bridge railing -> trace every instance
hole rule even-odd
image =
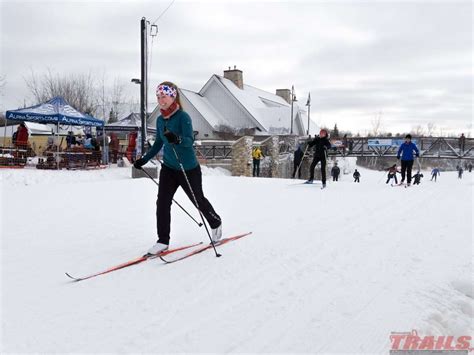
[[[346,144],[333,144],[333,146],[328,152],[328,156],[380,157],[391,157],[396,156],[400,145],[404,140],[402,137],[352,137],[347,140]],[[463,146],[458,138],[446,137],[413,137],[412,141],[416,144],[420,151],[421,157],[428,158],[443,158],[474,159],[474,138],[466,138]],[[203,160],[212,159],[232,159],[232,141],[224,141],[221,143],[217,141],[209,142],[202,141],[201,144],[194,147],[198,157]],[[286,143],[281,143],[279,149],[280,155],[291,154],[295,148]],[[304,144],[308,142],[307,138],[302,138],[299,142]],[[311,148],[306,154],[312,154]],[[262,147],[264,155],[266,147]],[[343,142],[339,140],[336,142]]]

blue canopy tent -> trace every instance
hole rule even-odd
[[[64,98],[58,96],[44,103],[26,108],[6,111],[6,118],[9,120],[27,121],[41,123],[50,123],[66,125],[75,125],[100,127],[104,126],[104,122],[89,115],[81,113],[70,105],[68,103]]]
[[[50,123],[57,124],[57,134],[59,137],[59,125],[74,125],[87,126],[102,127],[104,126],[104,122],[89,115],[80,112],[71,106],[63,97],[57,96],[48,101],[31,107],[14,110],[10,110],[6,111],[6,120],[27,121],[41,123]],[[58,153],[59,151],[59,142],[58,144]]]

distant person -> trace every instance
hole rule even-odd
[[[462,133],[459,139],[459,144],[460,152],[463,153],[464,153],[465,147],[465,141],[466,137],[465,137],[464,133]]]
[[[76,140],[75,136],[74,136],[72,131],[69,131],[67,137],[66,135],[66,140],[67,148],[69,149],[74,146],[76,145]]]
[[[343,154],[345,155],[347,147],[348,147],[348,141],[347,134],[344,134],[342,141],[343,139]]]
[[[260,161],[264,156],[259,146],[255,147],[254,147],[252,151],[253,165],[253,177],[259,177],[260,169]]]
[[[298,172],[298,179],[301,179],[301,170],[300,166],[304,155],[301,144],[299,144],[295,152],[294,153],[294,162],[293,160],[294,165],[294,169],[292,174],[292,178],[295,178],[296,172]]]
[[[25,124],[24,122],[21,122],[18,127],[16,133],[15,146],[18,148],[22,149],[26,149],[28,144],[28,140],[29,134],[28,129]]]
[[[409,133],[405,137],[405,142],[401,144],[397,154],[397,159],[401,159],[401,184],[403,184],[405,180],[405,177],[407,177],[407,186],[411,186],[412,169],[414,161],[414,157],[413,152],[415,152],[416,157],[419,158],[419,151],[416,145],[411,141],[412,137]]]
[[[464,171],[461,165],[460,167],[459,165],[458,170],[458,179],[462,179],[462,176]]]
[[[128,145],[126,153],[127,159],[131,162],[133,162],[135,158],[135,153],[137,141],[137,132],[131,132],[128,136]]]
[[[92,135],[90,134],[86,134],[86,139],[84,141],[84,148],[89,149],[94,149],[94,147],[92,141]]]
[[[331,176],[333,177],[333,181],[338,181],[338,178],[340,174],[340,169],[337,164],[337,161],[331,170]]]
[[[321,129],[318,137],[317,135],[312,141],[308,143],[309,148],[314,146],[314,155],[313,160],[310,167],[310,176],[306,183],[313,183],[314,177],[314,170],[319,161],[321,164],[322,188],[326,188],[326,171],[327,149],[331,149],[331,145],[328,138],[328,133],[326,129]]]
[[[119,140],[116,134],[115,133],[111,133],[110,138],[109,148],[111,153],[112,163],[117,163],[118,154],[119,150]]]
[[[437,179],[437,176],[441,175],[440,174],[440,170],[438,168],[434,168],[431,173],[431,177],[432,176],[430,181],[433,181],[433,178],[436,183]]]
[[[348,142],[349,153],[352,153],[353,149],[353,140],[351,139],[349,139]]]
[[[472,169],[472,163],[469,163],[468,166],[468,172],[471,173]]]
[[[416,173],[416,174],[412,176],[413,182],[414,180],[413,184],[415,185],[419,185],[421,181],[421,178],[423,178],[423,174],[419,172]]]
[[[396,174],[401,172],[397,169],[397,165],[395,164],[387,169],[386,170],[388,171],[386,184],[388,184],[393,178],[395,182],[395,184],[398,184],[397,178]]]
[[[356,168],[353,174],[354,182],[360,183],[360,177],[361,175],[357,169]]]

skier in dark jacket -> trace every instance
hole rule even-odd
[[[355,169],[355,172],[353,174],[354,182],[360,183],[360,178],[361,174],[359,173],[357,169]]]
[[[331,176],[333,177],[333,181],[338,181],[338,178],[340,174],[340,169],[337,165],[337,161],[331,170]]]
[[[319,136],[315,137],[312,141],[308,143],[309,147],[314,147],[314,155],[313,160],[310,167],[310,177],[306,183],[313,183],[314,177],[314,170],[318,162],[321,162],[322,188],[326,187],[326,171],[327,149],[331,149],[331,145],[328,139],[328,133],[326,129],[321,129]]]
[[[421,178],[423,178],[423,174],[419,172],[416,173],[416,174],[412,176],[413,180],[414,180],[413,184],[415,185],[419,185],[421,181]]]
[[[408,133],[405,138],[405,142],[401,144],[397,154],[397,159],[401,159],[401,174],[402,178],[401,183],[402,185],[405,180],[405,175],[407,178],[407,185],[410,186],[411,182],[411,178],[412,168],[414,161],[413,151],[415,151],[416,157],[419,157],[419,151],[415,144],[411,142],[412,136]]]
[[[304,154],[303,150],[302,149],[301,144],[299,144],[297,149],[294,153],[294,169],[292,174],[292,178],[295,178],[296,172],[298,169],[298,178],[301,179],[301,170],[300,165],[302,161]]]
[[[394,165],[387,169],[386,170],[388,171],[386,184],[388,184],[392,178],[395,180],[395,184],[399,184],[398,183],[396,175],[398,173],[400,173],[400,171],[398,171],[397,166],[395,163]]]

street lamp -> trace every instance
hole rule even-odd
[[[293,104],[296,100],[297,102],[296,97],[294,91],[294,85],[292,85],[291,96],[291,123],[290,134],[293,134]]]
[[[308,119],[307,134],[309,137],[310,125],[310,115],[311,101],[311,97],[309,92],[307,101],[306,105],[308,108]]]

